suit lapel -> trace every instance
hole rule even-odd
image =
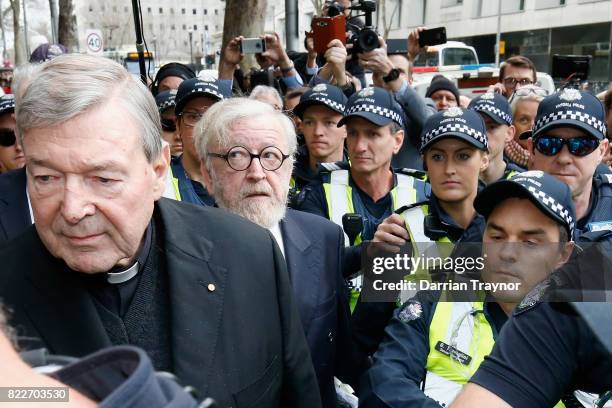
[[[24,302],[26,313],[41,336],[44,343],[53,353],[75,356],[82,356],[111,345],[110,341],[102,324],[89,294],[82,286],[76,276],[65,268],[64,263],[52,257],[42,244],[33,228],[29,231],[36,236],[36,244],[28,254],[33,260],[30,268],[25,271],[27,280],[32,284],[26,287],[31,293],[27,295],[28,302]]]
[[[289,210],[286,216],[281,222],[281,232],[283,237],[286,261],[293,291],[305,332],[308,332],[309,326],[313,316],[314,308],[318,302],[318,293],[317,286],[320,281],[321,265],[320,260],[321,256],[315,256],[316,249],[306,231],[298,222],[296,216]]]
[[[164,204],[162,199],[159,206],[165,233],[164,243],[170,290],[172,328],[172,347],[175,374],[180,378],[189,378],[192,383],[203,395],[207,393],[211,375],[214,371],[214,356],[222,321],[224,292],[228,270],[211,262],[210,258],[214,248],[212,242],[206,239],[206,233],[200,230],[196,232],[192,231],[179,214],[173,212],[172,207]]]
[[[26,179],[24,169],[16,171],[12,178],[11,187],[4,190],[0,199],[0,224],[6,235],[6,239],[9,240],[17,236],[24,230],[24,226],[31,224],[29,209],[26,192]]]

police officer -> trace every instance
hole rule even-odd
[[[475,212],[473,205],[479,186],[478,176],[487,163],[487,137],[483,120],[476,112],[455,107],[433,114],[427,121],[422,134],[421,151],[431,189],[429,198],[399,209],[379,226],[372,241],[399,247],[410,241],[414,253],[426,253],[432,256],[464,256],[455,252],[454,247],[457,242],[481,243],[485,220]],[[383,337],[385,328],[397,306],[397,302],[370,302],[360,297],[353,316],[353,336],[357,353],[369,356],[376,351]],[[403,291],[400,295],[401,304],[414,295],[415,291]],[[411,271],[422,278],[429,278],[430,270]],[[436,281],[444,281],[444,273],[430,277]],[[474,245],[461,247],[462,250],[474,250]]]
[[[341,162],[346,161],[344,146],[346,135],[345,126],[337,127],[338,123],[343,118],[347,99],[343,92],[336,86],[324,84],[318,84],[301,96],[298,104],[293,110],[294,114],[301,120],[301,127],[305,141],[305,145],[299,147],[298,150],[291,181],[291,186],[297,194],[305,185],[315,180],[318,173],[319,164]]]
[[[13,94],[7,94],[0,97],[0,173],[22,168],[25,164],[25,156],[21,145],[15,133],[16,125],[14,113],[15,111],[15,99]]]
[[[518,285],[489,291],[483,301],[461,302],[434,301],[442,292],[421,292],[398,309],[386,330],[386,337],[374,357],[373,365],[362,378],[360,393],[360,407],[393,407],[408,406],[431,407],[448,406],[492,349],[497,336],[508,316],[530,290],[549,276],[555,268],[567,261],[573,251],[573,242],[567,241],[572,235],[575,216],[569,188],[551,176],[540,171],[518,174],[509,180],[501,180],[483,189],[476,198],[474,206],[487,220],[483,241],[483,263],[481,283],[513,283]]]
[[[197,78],[192,78],[182,82],[177,91],[175,112],[177,119],[177,127],[183,146],[183,154],[171,161],[173,176],[177,179],[181,200],[198,205],[214,205],[214,201],[205,188],[203,182],[203,177],[200,172],[200,160],[195,147],[194,138],[194,128],[208,108],[225,97],[220,89],[218,81],[207,81]]]
[[[390,93],[384,89],[369,87],[351,96],[346,105],[345,117],[338,122],[338,127],[346,125],[347,137],[346,141],[350,163],[340,163],[330,167],[330,171],[320,173],[320,179],[304,188],[299,199],[298,209],[326,217],[344,228],[346,236],[345,243],[358,245],[363,241],[372,239],[378,225],[394,211],[404,205],[411,204],[424,197],[425,191],[425,183],[414,176],[422,176],[411,172],[397,171],[391,168],[392,156],[398,152],[404,139],[403,125],[404,121],[401,108]],[[347,251],[345,271],[345,276],[358,271],[360,266],[359,246]],[[346,214],[352,214],[359,218],[357,222],[343,226],[343,218]],[[351,304],[353,308],[358,293],[353,290]],[[359,282],[353,282],[354,287],[359,288]]]
[[[594,95],[574,89],[568,88],[547,97],[539,104],[533,131],[524,133],[521,138],[532,138],[528,141],[531,154],[530,169],[542,170],[558,178],[567,184],[571,189],[578,219],[575,240],[594,240],[603,239],[612,240],[610,232],[612,228],[612,175],[606,174],[596,175],[596,169],[606,152],[609,145],[606,135],[605,115],[603,105]],[[607,238],[601,237],[607,234]]]
[[[161,138],[170,144],[171,157],[177,157],[181,155],[183,150],[181,139],[176,127],[175,101],[177,90],[171,90],[162,92],[155,96],[156,103],[160,114],[162,129]]]
[[[484,360],[463,391],[457,398],[452,407],[465,408],[521,406],[538,407],[550,407],[563,395],[567,395],[577,389],[582,389],[598,395],[573,392],[583,406],[596,407],[609,407],[612,394],[612,337],[609,332],[612,325],[612,302],[546,302],[547,292],[534,291],[515,310],[491,352],[491,357]],[[603,273],[609,283],[612,273],[612,253],[609,242],[587,246],[584,252],[555,272],[555,279],[572,275],[581,280],[585,273]],[[597,271],[592,270],[594,265],[598,265]],[[575,262],[579,257],[584,257],[581,261]]]
[[[510,105],[505,97],[499,94],[492,92],[488,92],[470,101],[468,108],[474,110],[480,114],[484,121],[486,126],[489,148],[489,165],[481,174],[481,179],[484,183],[488,184],[501,179],[506,179],[523,170],[515,165],[504,160],[504,150],[505,144],[510,143],[513,139],[515,131]]]

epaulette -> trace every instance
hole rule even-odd
[[[417,207],[424,205],[428,205],[429,203],[429,201],[428,200],[425,200],[407,205],[405,205],[401,207],[396,210],[395,211],[396,214],[400,214],[407,210],[412,208]]]
[[[318,166],[318,172],[320,173],[324,173],[324,172],[328,173],[337,170],[349,170],[350,166],[348,162],[344,161],[336,161],[338,162],[323,163],[319,163]]]
[[[595,182],[597,186],[606,185],[612,185],[612,173],[601,173],[594,176]]]
[[[420,180],[425,181],[427,180],[427,173],[421,170],[414,169],[410,168],[399,168],[393,170],[397,173],[398,173],[410,176]]]
[[[404,323],[408,323],[411,321],[419,319],[422,317],[423,309],[421,302],[412,299],[407,301],[402,305],[400,310],[397,316],[400,321]]]
[[[550,278],[548,278],[538,284],[528,293],[514,310],[513,315],[519,315],[527,311],[532,309],[542,301],[544,295],[551,283]]]
[[[290,194],[288,204],[290,208],[294,209],[299,210],[304,201],[307,196],[312,190],[312,185],[309,184],[305,186],[299,191],[294,191],[293,194]]]

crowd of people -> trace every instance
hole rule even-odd
[[[425,50],[418,43],[420,28],[409,33],[407,54],[389,54],[383,38],[373,51],[355,53],[338,39],[330,42],[324,55],[317,55],[311,38],[305,42],[307,53],[287,53],[276,34],[263,35],[267,51],[256,56],[259,69],[242,74],[241,36],[230,40],[223,52],[216,79],[200,78],[180,62],[163,65],[148,88],[111,60],[76,54],[61,55],[16,69],[12,94],[0,97],[0,184],[0,298],[6,310],[0,317],[1,387],[70,386],[72,406],[143,407],[417,407],[588,406],[612,389],[610,342],[585,315],[600,314],[600,324],[609,328],[611,307],[595,302],[591,313],[570,302],[547,303],[551,282],[569,282],[584,268],[602,282],[593,298],[609,302],[612,223],[612,162],[608,129],[612,128],[612,89],[600,97],[567,86],[551,94],[537,84],[537,67],[525,56],[512,56],[501,65],[498,83],[473,100],[461,94],[453,80],[435,75],[424,97],[412,87],[412,61]],[[412,254],[447,249],[446,258],[465,257],[465,244],[477,244],[478,255],[485,254],[484,269],[471,277],[488,284],[513,283],[520,289],[485,291],[471,301],[453,300],[446,291],[399,291],[386,301],[368,300],[367,260],[382,248],[393,253],[407,248]],[[27,351],[42,348],[50,353],[80,359],[46,376],[30,369]],[[410,273],[441,284],[458,276],[423,267]]]

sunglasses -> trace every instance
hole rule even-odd
[[[561,151],[564,145],[567,145],[569,153],[580,158],[591,153],[599,146],[600,142],[598,139],[586,136],[582,136],[565,139],[550,135],[543,135],[534,140],[535,149],[546,156],[555,156]]]
[[[162,128],[163,130],[168,132],[172,132],[176,131],[176,124],[174,120],[170,119],[166,119],[162,118],[161,121]]]
[[[7,147],[13,146],[16,142],[16,137],[15,132],[11,130],[6,129],[4,130],[0,130],[0,146]]]

